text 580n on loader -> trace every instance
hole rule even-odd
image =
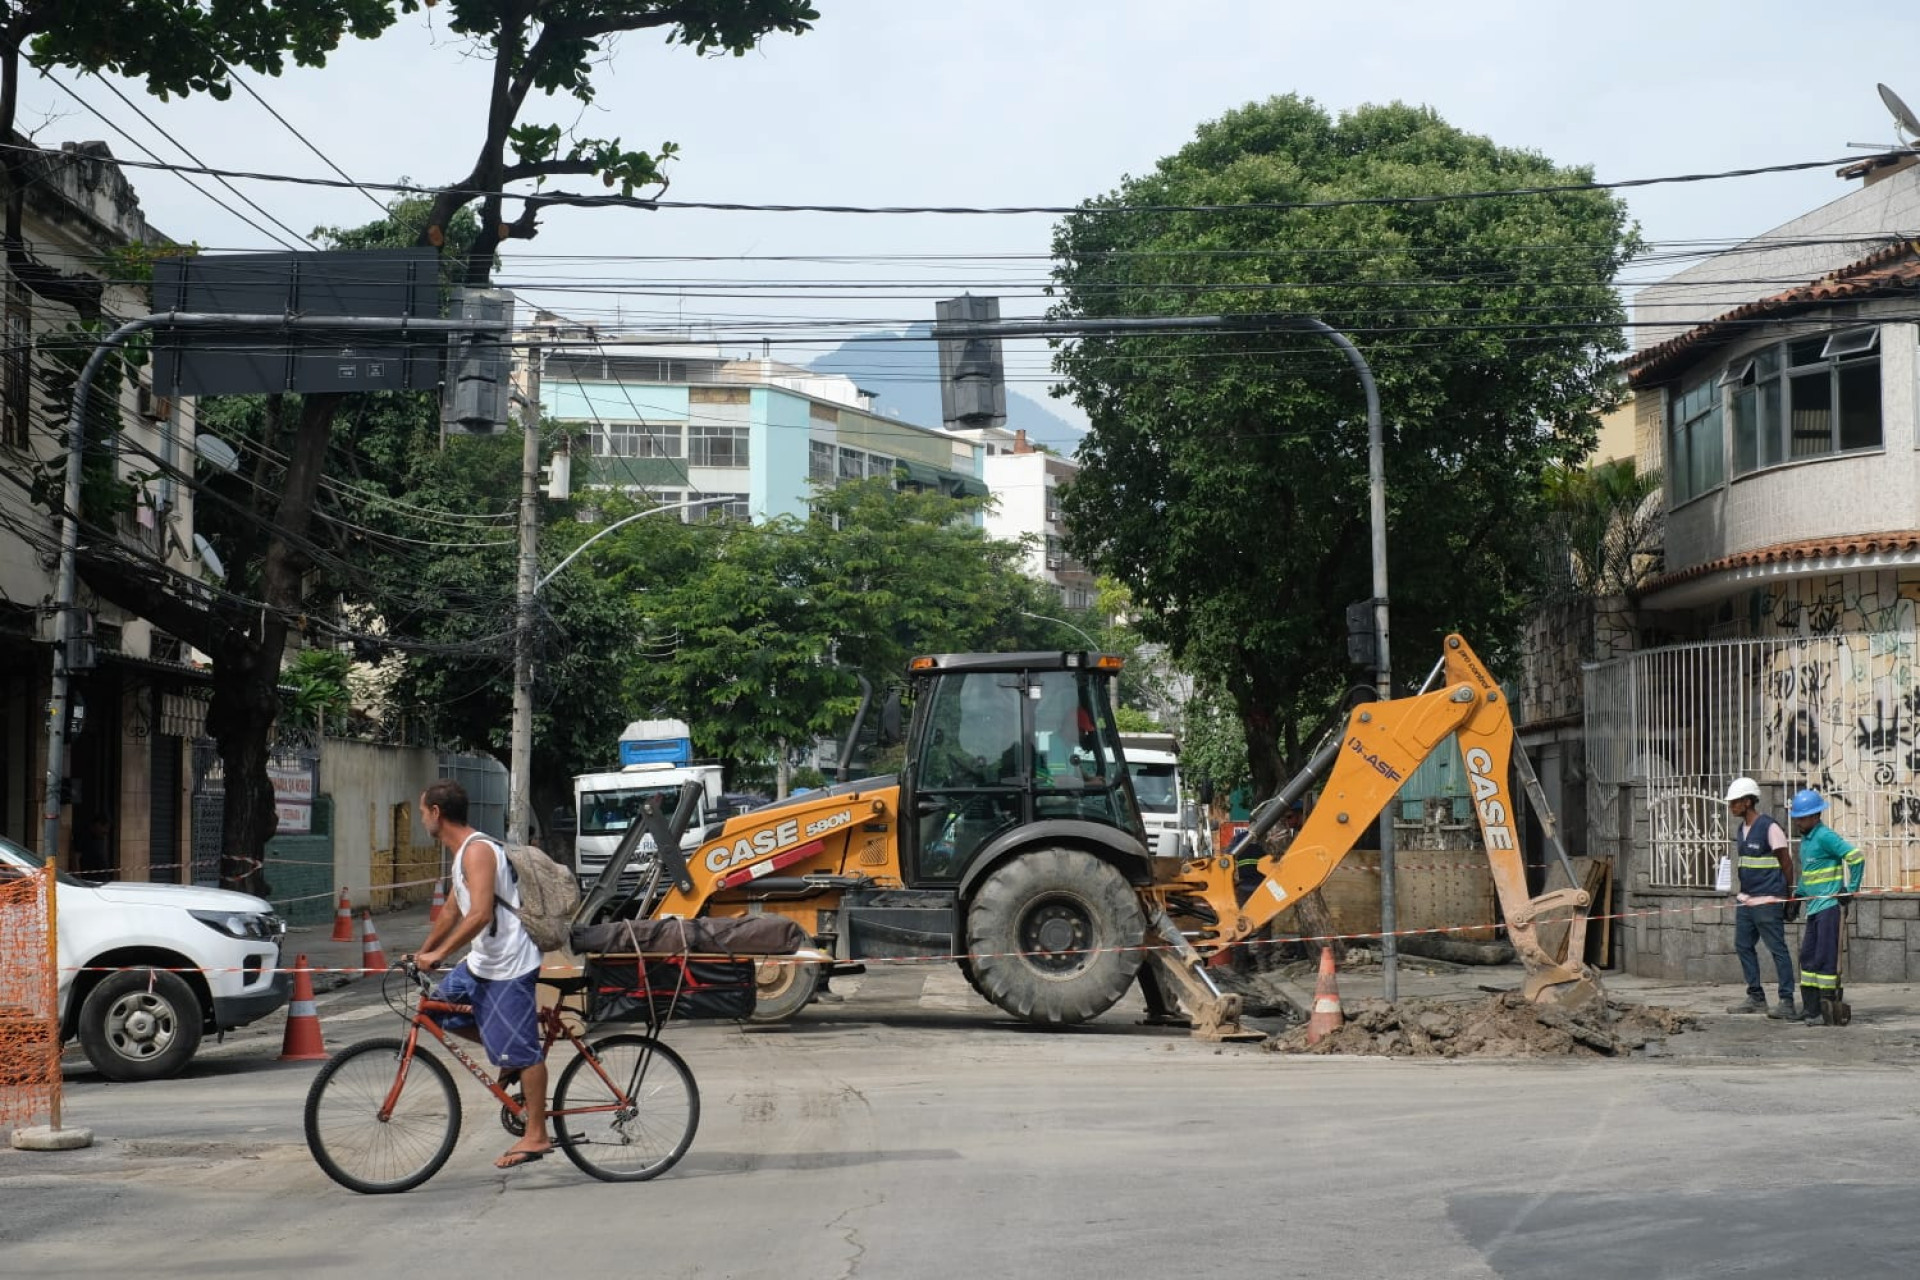
[[[848,782],[736,816],[676,857],[671,847],[633,911],[650,918],[775,913],[793,918],[836,965],[886,958],[953,957],[980,994],[1014,1017],[1056,1027],[1092,1019],[1118,1002],[1137,978],[1183,1004],[1197,1034],[1218,1038],[1236,1032],[1240,998],[1217,988],[1205,960],[1245,941],[1329,875],[1419,764],[1456,734],[1509,937],[1527,970],[1526,995],[1537,1001],[1581,1004],[1599,995],[1598,976],[1582,962],[1588,895],[1575,886],[1532,897],[1527,889],[1509,778],[1515,735],[1505,696],[1462,638],[1453,635],[1424,692],[1355,707],[1342,730],[1254,821],[1249,839],[1259,840],[1292,800],[1319,784],[1319,800],[1292,842],[1260,863],[1263,881],[1242,897],[1230,857],[1153,857],[1125,768],[1108,692],[1120,659],[1076,652],[937,655],[913,660],[906,762],[900,775]],[[779,1021],[800,1009],[816,990],[818,964],[766,964],[756,1018]],[[1536,926],[1548,915],[1566,922],[1562,955],[1541,947]]]

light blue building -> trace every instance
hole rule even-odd
[[[983,448],[942,430],[910,424],[872,412],[870,398],[843,375],[823,375],[772,360],[729,358],[713,345],[611,341],[579,344],[569,335],[541,354],[537,394],[547,416],[567,426],[577,441],[572,460],[572,483],[577,488],[614,487],[667,504],[687,502],[693,519],[714,514],[758,521],[781,515],[805,516],[815,484],[882,476],[955,495],[986,495]]]

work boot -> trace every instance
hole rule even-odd
[[[1804,1025],[1811,1026],[1823,1025],[1822,1006],[1822,992],[1817,988],[1802,987],[1802,1021]]]
[[[1764,1014],[1768,1012],[1767,1003],[1763,994],[1749,993],[1743,1001],[1728,1007],[1728,1012],[1734,1014]]]
[[[1776,1020],[1795,1020],[1798,1016],[1794,999],[1790,993],[1782,996],[1767,1012],[1768,1018]]]

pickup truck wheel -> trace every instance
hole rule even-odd
[[[991,874],[968,911],[966,932],[973,978],[982,994],[1001,1009],[1024,1020],[1051,1026],[1071,1025],[1099,1016],[1126,995],[1141,965],[1145,919],[1132,887],[1115,867],[1082,850],[1051,848],[1020,855]]]
[[[812,999],[819,981],[819,965],[813,962],[799,963],[789,961],[780,963],[760,962],[756,964],[756,996],[754,1012],[749,1016],[748,1021],[762,1024],[783,1022],[794,1016]]]
[[[109,974],[92,989],[81,1008],[78,1036],[89,1062],[108,1080],[125,1082],[165,1078],[178,1074],[193,1056],[201,1040],[205,1014],[192,988],[178,974],[156,969],[133,969]]]

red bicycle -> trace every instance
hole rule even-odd
[[[423,1031],[437,1041],[501,1103],[500,1122],[515,1137],[525,1132],[525,1103],[450,1040],[438,1019],[471,1012],[470,1006],[433,998],[431,981],[409,962],[389,969],[383,994],[409,1025],[406,1036],[369,1039],[340,1050],[321,1067],[307,1095],[304,1113],[305,1138],[318,1165],[336,1182],[356,1192],[375,1194],[406,1191],[430,1179],[447,1162],[459,1138],[462,1110],[452,1073],[438,1056],[420,1050]],[[576,1053],[557,1074],[549,1116],[555,1143],[582,1172],[606,1181],[646,1181],[670,1169],[689,1149],[699,1122],[698,1088],[684,1060],[652,1035],[626,1031],[585,1042],[563,1009],[543,1006],[540,1017],[543,1057],[563,1039]],[[565,997],[585,989],[585,977],[543,978],[539,981]],[[396,974],[405,978],[398,999],[393,992]]]

